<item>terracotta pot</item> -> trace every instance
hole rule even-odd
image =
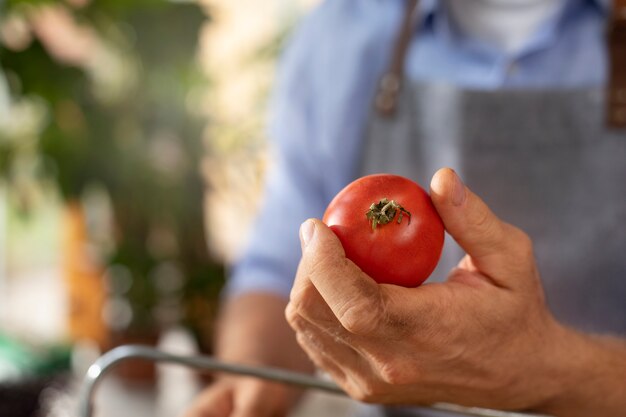
[[[68,317],[68,330],[71,341],[79,341],[90,340],[96,343],[104,351],[109,345],[108,329],[104,322],[102,313],[106,298],[106,291],[103,276],[103,269],[89,253],[89,236],[84,212],[79,202],[69,202],[66,207],[64,215],[62,250],[63,250],[63,273],[69,302]]]

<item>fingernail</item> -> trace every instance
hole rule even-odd
[[[313,236],[314,232],[315,226],[314,222],[311,220],[307,220],[301,225],[300,230],[300,236],[303,246],[306,246],[310,241]]]
[[[454,182],[452,194],[452,201],[451,201],[454,206],[461,206],[465,200],[466,196],[466,188],[456,172],[452,171],[453,172]]]

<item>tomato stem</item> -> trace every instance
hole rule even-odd
[[[372,203],[366,214],[367,219],[371,221],[372,226],[372,230],[375,230],[378,225],[382,225],[390,223],[396,216],[397,213],[397,223],[400,224],[405,213],[409,217],[408,224],[410,224],[411,214],[399,204],[393,200],[389,200],[384,198],[377,203]]]

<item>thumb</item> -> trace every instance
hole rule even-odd
[[[534,259],[532,251],[532,245],[528,236],[519,229],[499,219],[480,198],[468,189],[453,170],[449,168],[443,168],[436,173],[431,182],[431,198],[449,233],[471,258],[474,265],[480,272],[488,276],[498,285],[510,288],[515,287],[518,283],[519,274],[534,270]]]

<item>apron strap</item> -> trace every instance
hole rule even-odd
[[[613,0],[613,6],[607,32],[607,48],[609,55],[609,79],[607,89],[607,104],[606,119],[608,127],[617,128],[626,128],[626,0]],[[396,37],[391,61],[388,69],[380,80],[374,102],[375,109],[382,117],[391,117],[395,112],[397,105],[397,101],[404,75],[404,68],[406,53],[410,44],[417,15],[418,0],[407,0],[403,19]]]
[[[418,0],[407,0],[404,16],[400,27],[398,31],[389,68],[380,80],[374,103],[375,108],[380,115],[384,117],[391,117],[395,112],[397,105],[397,101],[404,75],[404,68],[406,53],[411,42],[414,27],[417,15]]]
[[[607,33],[607,38],[609,58],[609,81],[607,95],[607,110],[606,114],[608,126],[614,128],[626,128],[626,0],[613,0],[613,7]]]

